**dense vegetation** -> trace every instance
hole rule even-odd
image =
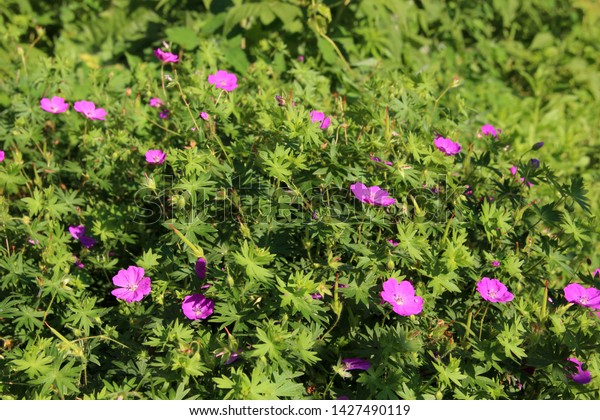
[[[302,0],[256,1],[114,0],[56,1],[8,0],[0,12],[0,224],[4,238],[0,251],[0,396],[19,399],[254,399],[258,398],[361,399],[600,399],[600,251],[597,222],[600,202],[586,191],[600,192],[599,156],[600,86],[600,4],[593,0],[477,1]]]

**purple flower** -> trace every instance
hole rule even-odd
[[[498,267],[500,266],[500,262],[496,260],[492,260],[494,261],[491,261],[491,265],[494,267]]]
[[[530,161],[530,165],[535,169],[539,168],[540,164],[540,161],[538,159],[532,158]]]
[[[350,370],[367,370],[369,369],[371,365],[369,361],[358,358],[345,358],[347,359],[342,359],[343,369],[347,371]]]
[[[169,117],[170,111],[168,109],[164,109],[160,112],[159,117],[162,119],[166,119]]]
[[[504,303],[513,300],[514,296],[512,293],[510,293],[505,285],[496,279],[490,279],[484,276],[477,284],[477,290],[485,301],[494,302]]]
[[[588,384],[591,380],[591,375],[589,371],[582,369],[582,363],[578,359],[573,357],[566,360],[574,364],[577,372],[572,374],[567,374],[568,378],[580,384]]]
[[[166,153],[159,149],[155,150],[151,150],[146,151],[145,157],[147,162],[153,164],[163,164],[166,158]]]
[[[320,128],[324,130],[328,128],[330,124],[330,118],[328,117],[326,118],[324,113],[316,110],[314,110],[310,112],[311,121],[312,123],[317,122],[321,122],[320,127]]]
[[[392,239],[388,239],[387,242],[393,246],[396,247],[399,245],[399,242],[397,242]]]
[[[209,119],[209,115],[208,113],[203,111],[199,114],[200,118],[201,118],[206,121],[210,120]]]
[[[101,108],[96,109],[95,103],[88,101],[78,101],[74,103],[74,110],[85,115],[88,119],[95,120],[105,120],[107,113],[105,109]]]
[[[373,156],[372,158],[371,156],[371,160],[377,162],[382,162],[382,160],[378,157]]]
[[[90,248],[96,244],[97,242],[94,238],[87,236],[84,235],[79,238],[80,243],[81,243],[84,247],[89,249]]]
[[[485,136],[492,135],[490,136],[496,137],[498,136],[498,132],[495,127],[489,124],[488,124],[481,126],[481,133]]]
[[[129,303],[136,301],[140,301],[146,295],[150,294],[151,290],[150,283],[151,281],[149,277],[144,277],[144,269],[140,267],[131,266],[126,270],[122,269],[113,278],[113,282],[115,285],[121,287],[111,291],[112,295]]]
[[[65,98],[54,96],[50,99],[46,98],[42,98],[40,101],[40,106],[44,111],[55,114],[62,113],[66,112],[69,108],[69,104],[65,102]]]
[[[600,268],[598,268],[593,272],[592,277],[594,277],[599,276],[600,278]]]
[[[182,304],[182,308],[184,315],[188,318],[192,320],[205,319],[213,313],[214,309],[214,302],[210,299],[206,297],[202,294],[193,294],[185,297]]]
[[[0,162],[2,162],[5,158],[5,152],[2,150],[0,150]]]
[[[323,296],[319,293],[312,293],[310,296],[313,298],[311,299],[318,300],[323,298]]]
[[[532,146],[532,150],[538,150],[544,146],[544,142],[538,142],[536,143]]]
[[[79,268],[81,269],[84,268],[84,265],[80,259],[74,255],[73,256],[75,259],[74,265]]]
[[[201,279],[205,279],[206,278],[207,266],[207,262],[205,258],[199,257],[201,258],[198,258],[195,264],[195,272],[197,276]]]
[[[151,98],[149,102],[149,106],[151,107],[160,108],[163,104],[162,100],[158,98]]]
[[[79,225],[77,226],[69,226],[69,231],[72,236],[74,239],[78,239],[85,234],[86,229],[83,225]]]
[[[564,290],[565,297],[568,302],[572,302],[588,308],[596,309],[600,309],[600,290],[596,289],[592,287],[586,288],[577,283],[573,283],[566,286]]]
[[[223,70],[219,70],[214,74],[208,75],[208,82],[216,87],[224,90],[229,92],[232,91],[238,87],[237,83],[237,79],[236,75]]]
[[[405,280],[399,283],[395,278],[390,278],[385,282],[383,284],[383,290],[380,295],[384,302],[392,303],[393,311],[402,316],[406,316],[419,314],[422,310],[423,302],[423,298],[419,296],[415,296],[415,292],[414,288],[410,282]]]
[[[382,190],[379,186],[375,186],[367,187],[361,183],[356,183],[349,186],[352,192],[361,202],[374,205],[387,206],[394,204],[396,200],[388,195],[388,193],[386,190]]]
[[[444,153],[449,156],[454,155],[460,152],[462,148],[461,148],[460,144],[449,139],[441,137],[437,137],[434,141],[434,144],[436,148]]]
[[[154,53],[157,58],[163,62],[168,63],[177,63],[179,59],[177,55],[170,52],[163,51],[159,48],[155,50],[154,49]]]

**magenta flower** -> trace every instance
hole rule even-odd
[[[149,102],[149,106],[151,107],[160,108],[163,104],[162,100],[158,98],[151,98]]]
[[[492,260],[494,261],[491,261],[491,265],[494,267],[498,267],[500,266],[500,262],[496,260]]]
[[[69,104],[65,102],[65,98],[54,96],[50,99],[46,98],[42,98],[40,101],[40,106],[44,111],[55,114],[62,113],[66,112],[69,108]]]
[[[205,319],[213,313],[214,309],[214,302],[210,299],[206,297],[202,294],[193,294],[185,297],[182,304],[182,308],[184,315],[188,318],[192,320]]]
[[[159,48],[157,48],[154,52],[155,56],[160,60],[165,63],[177,63],[179,59],[177,55],[170,52],[164,51],[163,51]]]
[[[490,135],[494,137],[496,137],[498,136],[498,132],[495,127],[489,124],[488,124],[481,126],[481,131],[484,136],[486,136]]]
[[[317,300],[319,300],[323,298],[323,296],[319,293],[313,293],[310,295],[312,299]]]
[[[166,119],[169,117],[170,111],[168,109],[164,109],[160,112],[159,117],[162,119]]]
[[[415,291],[414,288],[410,282],[405,280],[399,283],[395,278],[390,278],[385,282],[383,284],[383,290],[380,294],[381,298],[386,302],[392,304],[393,311],[402,316],[406,316],[419,314],[422,310],[423,302],[423,298],[415,295]]]
[[[210,120],[209,119],[209,115],[208,113],[203,111],[199,114],[200,118],[201,118],[206,121]]]
[[[207,262],[205,258],[201,257],[197,259],[195,266],[195,272],[197,276],[201,279],[205,279],[206,278],[207,266]]]
[[[320,128],[324,130],[328,128],[331,122],[329,117],[325,117],[325,113],[315,110],[314,110],[310,112],[311,122],[321,122],[320,127]]]
[[[79,225],[77,226],[69,226],[69,231],[73,238],[79,240],[81,236],[85,234],[86,229],[83,225]]]
[[[374,205],[387,206],[394,204],[396,200],[388,195],[388,193],[386,190],[382,190],[379,186],[375,186],[367,187],[361,183],[356,183],[349,186],[352,192],[361,202]]]
[[[592,287],[586,288],[577,283],[573,283],[566,286],[564,290],[565,297],[568,302],[572,302],[588,308],[596,309],[600,309],[600,290],[596,289]]]
[[[496,279],[490,279],[484,276],[477,284],[477,290],[485,301],[494,302],[504,303],[513,300],[514,296],[512,293],[510,293],[505,285]]]
[[[460,152],[462,148],[461,148],[460,144],[449,139],[441,137],[437,137],[434,141],[434,144],[437,149],[449,156],[454,155]]]
[[[342,359],[343,369],[347,371],[350,370],[367,370],[369,369],[371,365],[369,361],[358,358],[345,358],[347,359]]]
[[[399,245],[399,242],[397,242],[392,239],[388,239],[387,242],[393,246],[396,247]]]
[[[145,155],[146,160],[148,163],[155,164],[163,164],[166,158],[166,153],[159,149],[156,150],[148,150]]]
[[[4,161],[5,157],[5,152],[2,150],[0,150],[0,162]]]
[[[582,363],[578,359],[573,357],[566,360],[574,364],[577,372],[572,374],[567,374],[568,378],[580,384],[588,384],[591,380],[591,372],[582,369]]]
[[[514,177],[517,173],[518,169],[515,165],[511,166],[509,170],[510,170],[511,173]]]
[[[113,277],[113,282],[115,285],[120,287],[111,292],[114,296],[129,303],[142,300],[142,298],[151,293],[151,279],[148,277],[144,277],[145,272],[143,268],[134,266],[131,266],[126,269],[119,270],[118,274]]]
[[[229,92],[232,91],[238,87],[237,83],[237,79],[236,75],[223,70],[219,70],[214,74],[208,75],[208,82],[216,87],[224,90]]]
[[[93,102],[87,101],[78,101],[74,103],[74,110],[85,115],[88,119],[95,120],[105,120],[107,113],[105,109],[101,108],[97,108]]]

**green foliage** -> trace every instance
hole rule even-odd
[[[359,399],[600,399],[600,319],[593,311],[565,301],[563,287],[574,282],[598,289],[600,203],[592,194],[600,189],[598,132],[600,7],[594,0],[477,1],[346,1],[262,0],[245,1],[105,0],[71,1],[9,0],[0,12],[0,136],[5,158],[0,164],[0,227],[4,233],[0,253],[0,397],[24,399],[331,399],[343,395]],[[410,280],[425,303],[421,314],[403,317],[381,302],[382,283],[388,279]],[[151,279],[151,294],[128,304],[112,295],[114,275],[135,264]],[[386,208],[361,203],[349,190],[356,181],[386,189],[398,202]],[[516,297],[510,303],[488,303],[475,291],[481,277],[499,278]],[[183,297],[200,292],[216,303],[213,315],[193,322],[181,313]],[[228,93],[207,83],[207,76],[224,69],[237,74],[238,88]],[[107,111],[106,121],[89,120],[73,110],[74,101],[89,100]],[[63,96],[71,106],[67,113],[51,114],[39,109],[41,97]],[[574,383],[568,357],[578,357],[592,376],[591,384]],[[449,137],[462,145],[462,153],[448,157],[433,146],[436,136]],[[97,243],[88,249],[67,230],[80,224]],[[152,52],[159,47],[180,55],[178,64],[160,63]],[[167,152],[165,164],[149,165],[143,155],[153,148]],[[342,359],[361,358],[372,363],[369,370],[348,370]],[[198,279],[193,265],[202,254],[207,259],[207,279]],[[328,129],[310,121],[314,109],[332,119]],[[480,134],[483,123],[502,129],[497,138]],[[149,106],[150,97],[162,100],[160,110]]]

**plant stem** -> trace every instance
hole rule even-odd
[[[481,340],[481,338],[483,327],[484,321],[489,307],[489,303],[486,303],[485,309],[482,317],[480,327],[478,339]]]

